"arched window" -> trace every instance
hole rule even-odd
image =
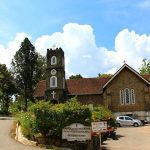
[[[124,90],[120,90],[120,101],[121,105],[124,105]]]
[[[120,101],[121,105],[124,105],[135,104],[135,96],[134,89],[125,88],[125,89],[120,90]]]
[[[125,99],[125,104],[130,104],[130,90],[127,88],[124,89]]]
[[[52,76],[50,79],[50,87],[57,87],[57,77],[56,76]]]
[[[131,100],[132,104],[135,104],[135,98],[134,89],[131,89]]]
[[[57,64],[57,60],[56,56],[52,56],[51,59],[51,65],[56,65]]]

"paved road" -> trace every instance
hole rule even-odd
[[[11,118],[4,118],[0,117],[0,150],[42,150],[44,149],[28,146],[26,146],[16,141],[9,136],[10,128],[11,125],[13,121]]]
[[[104,142],[104,145],[102,145],[103,149],[104,150],[150,150],[150,125],[145,125],[147,126],[137,127],[121,127],[117,129],[118,140],[114,140],[110,139]]]

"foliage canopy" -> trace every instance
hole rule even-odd
[[[142,65],[140,69],[139,67],[139,70],[140,74],[144,75],[145,74],[150,74],[150,61],[146,59],[143,59],[142,61]]]
[[[83,78],[82,75],[78,74],[77,75],[73,75],[68,78],[70,79],[79,79]]]
[[[9,72],[6,66],[7,65],[1,64],[0,64],[0,102],[1,110],[2,112],[7,114],[8,113],[9,103],[11,102],[12,98],[11,98],[13,94],[17,93],[16,92],[16,88],[15,85],[13,81],[13,77],[10,71]]]
[[[108,110],[101,106],[94,107],[94,111],[91,111],[88,105],[83,105],[79,103],[76,99],[77,98],[73,98],[68,101],[64,103],[56,104],[54,105],[48,102],[44,101],[44,100],[32,105],[32,106],[28,108],[28,112],[24,113],[22,113],[18,116],[18,120],[20,123],[23,130],[22,131],[25,136],[30,138],[39,136],[57,138],[61,138],[62,130],[64,127],[68,126],[73,123],[80,123],[85,125],[90,126],[92,121],[107,119],[111,117],[113,117],[112,113]]]

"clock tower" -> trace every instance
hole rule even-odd
[[[64,102],[66,100],[65,83],[65,68],[64,57],[64,53],[62,49],[60,48],[55,48],[51,49],[47,49],[47,62],[46,79],[46,93],[45,93],[48,100],[49,100],[53,103],[57,103]]]

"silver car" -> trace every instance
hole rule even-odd
[[[140,120],[127,116],[118,116],[116,119],[116,124],[118,127],[123,126],[132,126],[137,127],[142,125],[142,122]]]

